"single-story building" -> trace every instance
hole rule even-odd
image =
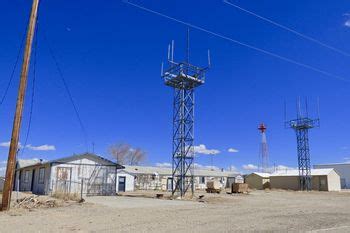
[[[350,189],[350,163],[335,163],[331,164],[326,164],[314,165],[315,170],[316,169],[327,168],[334,168],[337,173],[339,174],[341,182],[341,188],[344,189]]]
[[[121,169],[125,167],[104,158],[94,154],[86,153],[87,154],[75,155],[51,161],[33,160],[35,161],[25,160],[23,161],[19,160],[16,165],[15,184],[14,190],[26,192],[27,191],[37,194],[48,195],[59,193],[80,194],[81,190],[85,195],[116,195],[116,183],[117,169]]]
[[[164,167],[138,166],[130,166],[124,165],[125,168],[119,171],[117,175],[118,185],[117,192],[123,192],[139,190],[159,190],[168,191],[172,190],[172,168]],[[230,184],[234,182],[237,175],[236,173],[229,172],[218,170],[212,170],[194,169],[194,183],[195,189],[206,189],[206,182],[210,180],[216,180],[221,183],[223,188],[230,187]]]
[[[341,191],[340,181],[340,177],[336,171],[332,167],[327,169],[311,169],[312,183],[312,190],[321,191]],[[289,170],[283,173],[274,173],[270,175],[270,185],[272,189],[300,190],[299,183],[299,170]]]
[[[270,188],[270,174],[268,173],[255,172],[250,174],[245,177],[245,183],[247,183],[250,189],[253,189],[262,190],[266,188]]]

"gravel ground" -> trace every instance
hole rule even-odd
[[[1,232],[168,232],[245,232],[249,231],[262,232],[350,232],[350,192],[331,193],[325,192],[313,192],[307,193],[287,191],[255,191],[248,195],[206,194],[202,201],[161,200],[152,198],[140,197],[95,197],[87,198],[84,204],[76,204],[58,208],[27,210],[14,210],[0,213]]]

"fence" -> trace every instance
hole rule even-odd
[[[52,181],[51,187],[50,189],[51,191],[51,195],[59,194],[70,195],[91,196],[108,195],[115,195],[116,193],[116,186],[115,182],[108,183],[104,182],[91,182],[90,183],[88,179],[81,179],[80,181],[66,180],[56,180]]]
[[[64,164],[59,164],[53,167],[51,176],[50,193],[52,194],[56,193],[65,194],[77,194],[90,196],[97,195],[116,195],[116,170],[115,166],[111,166],[90,164],[76,164],[62,163]]]

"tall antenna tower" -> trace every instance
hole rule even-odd
[[[172,195],[176,194],[183,198],[189,188],[193,196],[194,190],[194,116],[194,89],[204,84],[205,80],[205,74],[210,65],[210,54],[208,50],[208,67],[203,68],[190,64],[189,59],[189,29],[187,32],[187,38],[186,59],[182,62],[174,62],[174,40],[168,47],[168,67],[164,72],[163,67],[163,63],[161,69],[161,75],[164,79],[165,85],[172,87],[174,91],[173,108],[173,131],[172,142],[173,146],[172,153]]]
[[[308,113],[308,104],[306,99],[305,102],[305,113],[302,112],[301,108],[300,97],[297,102],[297,118],[293,120],[287,121],[285,123],[286,128],[292,128],[296,132],[297,142],[298,165],[299,171],[299,180],[300,190],[305,191],[310,191],[312,188],[312,182],[310,160],[309,137],[309,130],[316,127],[319,127],[320,125],[319,117],[315,119],[309,118]]]
[[[268,147],[266,137],[266,131],[267,129],[264,123],[261,123],[258,128],[261,134],[261,138],[260,153],[260,168],[261,172],[269,172],[269,158]]]

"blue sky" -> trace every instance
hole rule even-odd
[[[172,90],[164,85],[160,77],[160,63],[166,59],[167,44],[175,39],[175,57],[179,60],[184,59],[186,30],[185,26],[161,17],[145,12],[119,1],[62,1],[54,0],[41,3],[38,43],[37,77],[32,126],[28,142],[31,146],[20,158],[38,158],[51,159],[85,151],[84,140],[80,127],[47,48],[47,44],[43,37],[44,29],[55,52],[87,130],[89,142],[95,142],[95,151],[107,157],[107,147],[114,142],[127,142],[136,147],[143,148],[148,154],[147,164],[171,162],[172,104]],[[191,62],[198,65],[206,65],[207,48],[211,50],[212,68],[207,74],[206,84],[196,90],[195,131],[196,145],[204,144],[206,148],[221,151],[214,158],[214,166],[227,168],[232,165],[242,171],[245,164],[257,165],[260,139],[257,127],[260,122],[265,122],[268,127],[267,136],[269,144],[271,164],[297,167],[295,132],[284,128],[284,99],[292,109],[297,96],[308,97],[312,106],[319,97],[321,105],[321,128],[311,130],[311,163],[344,162],[350,155],[350,126],[348,122],[350,111],[348,107],[350,82],[341,81],[238,45],[200,31],[191,29]],[[350,57],[332,51],[258,19],[218,1],[207,1],[200,4],[196,1],[150,1],[135,0],[133,2],[229,37],[318,68],[350,80]],[[232,2],[342,50],[350,53],[350,16],[350,6],[348,1],[267,1],[250,0]],[[27,20],[31,1],[10,0],[3,4],[4,11],[0,16],[1,27],[0,48],[0,95],[2,95],[10,74]],[[19,77],[18,67],[15,79],[0,110],[0,142],[9,142]],[[28,87],[28,92],[21,137],[22,143],[28,125],[30,92]],[[210,156],[200,154],[195,161],[203,165],[210,165]],[[8,148],[0,147],[1,160],[6,160]],[[238,149],[238,153],[228,153],[229,148]],[[29,76],[29,87],[33,76]]]

